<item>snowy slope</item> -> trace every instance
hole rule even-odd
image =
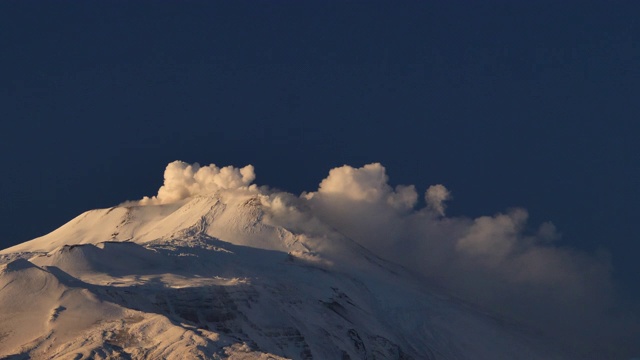
[[[544,339],[447,296],[429,291],[399,266],[385,262],[335,231],[317,226],[313,232],[305,233],[274,215],[265,198],[250,191],[241,196],[220,191],[211,195],[194,197],[169,205],[123,206],[86,212],[49,234],[0,252],[0,303],[0,356],[28,356],[32,358],[114,358],[359,359],[566,359]]]

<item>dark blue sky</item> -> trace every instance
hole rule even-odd
[[[362,2],[191,2],[21,2],[3,1],[0,5],[0,149],[3,170],[0,179],[0,249],[47,233],[83,211],[156,193],[165,164],[176,159],[192,162],[256,166],[257,184],[267,184],[296,193],[314,189],[331,168],[344,164],[359,166],[376,160],[386,165],[392,184],[415,183],[421,193],[431,184],[444,183],[455,195],[448,212],[453,215],[490,215],[517,205],[529,210],[533,226],[550,219],[563,234],[562,244],[591,252],[603,247],[611,252],[616,277],[629,291],[637,291],[639,239],[635,228],[640,212],[640,44],[640,3],[635,1],[601,2],[516,1]]]

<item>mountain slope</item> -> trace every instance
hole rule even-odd
[[[321,224],[306,233],[277,217],[265,196],[249,192],[241,195],[220,191],[211,195],[194,197],[169,205],[124,206],[86,212],[50,234],[0,252],[0,318],[0,356],[29,356],[33,358],[197,358],[390,359],[564,359],[541,338],[454,299],[429,291],[399,266],[381,260],[362,247]]]

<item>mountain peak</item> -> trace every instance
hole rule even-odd
[[[141,244],[166,238],[184,238],[204,234],[233,243],[268,249],[289,250],[305,250],[299,246],[294,246],[294,235],[282,227],[265,223],[264,219],[265,213],[259,197],[254,194],[236,195],[230,196],[221,191],[206,195],[200,195],[171,204],[151,205],[133,205],[129,204],[110,208],[87,211],[51,233],[41,237],[5,250],[0,253],[31,252],[48,252],[64,246],[83,244],[98,244],[107,241],[128,241]]]
[[[238,190],[221,189],[168,203],[128,203],[111,208],[87,211],[51,233],[0,252],[0,263],[5,263],[0,280],[0,356],[19,355],[38,359],[72,356],[76,358],[182,358],[309,359],[313,358],[448,359],[558,359],[563,358],[542,339],[517,326],[504,322],[424,286],[400,266],[386,262],[310,214],[298,198],[245,188]],[[79,317],[88,321],[74,323]],[[23,305],[15,299],[26,299]]]

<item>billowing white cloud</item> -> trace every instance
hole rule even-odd
[[[393,246],[398,237],[396,235],[403,230],[400,215],[411,212],[417,203],[418,195],[413,185],[399,185],[393,188],[388,184],[388,178],[385,167],[378,163],[372,163],[359,168],[355,168],[347,165],[332,169],[329,173],[328,177],[322,180],[317,191],[303,194],[302,198],[306,200],[308,207],[315,217],[339,231],[344,235],[366,246],[370,246],[375,253],[383,253],[386,247]],[[371,223],[375,226],[366,226]]]
[[[249,186],[255,178],[254,168],[251,164],[241,168],[237,168],[230,166],[220,168],[213,164],[206,166],[201,166],[197,163],[193,164],[188,164],[181,161],[175,161],[168,164],[164,173],[164,183],[158,191],[158,195],[151,197],[144,197],[140,202],[141,205],[163,204],[175,202],[192,196],[209,194],[219,190],[245,188]]]
[[[521,209],[516,209],[507,214],[499,214],[493,217],[487,216],[482,216],[474,220],[473,224],[468,228],[468,233],[456,241],[456,250],[462,253],[473,256],[481,257],[489,261],[498,262],[512,254],[518,244],[520,235],[528,217],[527,211]]]
[[[444,288],[466,300],[502,314],[518,319],[538,328],[546,328],[551,334],[578,341],[581,347],[598,338],[604,343],[613,339],[615,331],[610,331],[613,322],[604,315],[612,305],[613,297],[610,259],[606,256],[589,254],[556,246],[554,243],[560,236],[551,222],[540,224],[537,229],[529,224],[527,210],[515,208],[504,213],[474,218],[445,216],[445,201],[452,199],[449,190],[440,184],[429,187],[425,193],[426,207],[416,210],[417,193],[414,185],[391,187],[384,167],[376,162],[357,169],[346,165],[332,170],[321,183],[317,191],[303,195],[313,216],[384,258],[400,264],[421,275],[428,281]],[[595,323],[600,323],[597,329],[592,328]]]
[[[445,207],[446,207],[444,202],[451,199],[451,195],[447,188],[440,184],[436,184],[438,185],[433,185],[428,188],[425,194],[425,199],[428,206],[442,216],[446,215],[445,214]]]
[[[533,228],[528,222],[528,212],[523,209],[513,209],[506,212],[474,218],[464,217],[449,217],[445,215],[445,202],[451,199],[450,191],[442,184],[429,186],[425,193],[426,207],[416,209],[418,194],[414,185],[391,186],[385,168],[377,162],[357,168],[346,165],[332,169],[316,190],[298,196],[251,185],[256,176],[251,164],[242,168],[192,165],[177,161],[167,165],[164,184],[156,196],[140,200],[141,205],[172,203],[196,195],[204,195],[220,190],[245,192],[249,189],[259,195],[268,223],[286,228],[295,233],[321,237],[337,232],[354,240],[379,256],[402,265],[421,276],[428,282],[442,287],[466,300],[483,306],[493,311],[511,316],[539,328],[546,328],[554,335],[581,340],[580,344],[590,344],[596,338],[604,344],[623,332],[613,330],[613,322],[604,316],[613,304],[612,270],[609,258],[602,254],[589,254],[558,246],[559,233],[550,221]]]
[[[328,177],[321,182],[317,193],[311,193],[306,196],[309,198],[317,197],[332,198],[339,198],[364,203],[385,203],[395,208],[402,209],[408,209],[413,207],[417,200],[417,194],[414,186],[406,186],[400,185],[394,190],[388,184],[388,179],[385,168],[380,163],[372,163],[359,168],[354,168],[347,165],[330,170]]]

